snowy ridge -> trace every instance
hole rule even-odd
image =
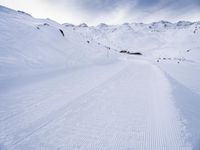
[[[196,22],[180,21],[176,23],[173,23],[165,21],[159,21],[161,22],[156,22],[148,24],[138,23],[125,23],[121,25],[109,25],[101,24],[95,27],[89,27],[81,28],[74,26],[73,30],[104,45],[108,46],[119,51],[122,50],[128,50],[132,52],[138,51],[143,53],[147,55],[158,55],[158,50],[165,49],[168,54],[170,53],[177,56],[176,51],[171,51],[170,45],[173,49],[177,49],[180,51],[185,51],[188,49],[195,49],[199,47],[200,35],[199,37],[200,29],[200,22]],[[192,40],[192,45],[191,43]]]

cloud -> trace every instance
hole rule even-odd
[[[200,7],[200,1],[198,0],[46,0],[47,2],[51,2],[60,4],[66,6],[71,5],[75,6],[80,9],[85,11],[97,13],[107,12],[115,10],[115,9],[124,5],[126,6],[129,5],[129,6],[132,10],[137,9],[150,9],[157,6],[161,6],[163,7],[166,5],[177,6],[177,8],[183,7],[187,5],[192,5],[198,7]]]
[[[137,2],[137,6],[140,7],[145,8],[154,6],[159,4],[160,1],[158,0],[138,0]]]
[[[119,24],[125,22],[147,22],[163,20],[175,21],[182,20],[186,19],[192,21],[196,20],[200,20],[200,0],[28,0],[1,0],[1,4],[2,3],[9,7],[16,9],[21,9],[37,17],[48,17],[53,19],[61,23],[67,22],[77,24],[84,22],[90,25],[95,25],[102,22],[110,24]]]
[[[129,5],[133,4],[135,0],[80,0],[82,1],[78,0],[46,0],[46,1],[54,3],[58,3],[62,5],[67,7],[70,6],[75,7],[80,10],[83,11],[87,12],[100,13],[108,12],[112,11],[116,9],[122,5]]]

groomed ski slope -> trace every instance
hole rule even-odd
[[[108,65],[97,66],[85,68],[59,74],[54,77],[19,87],[0,94],[1,101],[0,106],[0,128],[0,137],[1,149],[18,150],[37,150],[41,149],[56,150],[72,150],[76,149],[89,150],[113,150],[117,149],[124,150],[188,150],[192,149],[191,145],[187,141],[187,132],[180,116],[179,111],[175,106],[170,83],[164,73],[156,66],[149,61],[148,60],[122,60],[117,63],[112,63]]]
[[[0,150],[72,150],[76,149],[85,150],[117,150],[200,150],[200,144],[200,84],[199,80],[200,70],[200,22],[192,22],[182,21],[175,23],[163,21],[148,24],[136,23],[126,23],[122,25],[101,25],[94,27],[89,27],[84,24],[78,26],[67,24],[62,25],[49,19],[36,19],[25,13],[0,6],[0,133]],[[141,52],[144,56],[136,56],[118,53],[122,50],[127,50],[131,52]]]

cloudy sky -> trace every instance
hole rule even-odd
[[[75,24],[79,24],[84,22],[90,25],[95,25],[99,23],[116,24],[120,24],[126,22],[150,22],[162,20],[166,20],[174,22],[181,20],[200,21],[200,0],[0,0],[0,5],[6,6],[18,10],[22,10],[29,13],[35,17],[44,18],[50,18],[58,22],[62,23],[66,22]]]

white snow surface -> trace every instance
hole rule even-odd
[[[85,150],[182,150],[200,150],[200,83],[199,79],[200,73],[200,22],[191,22],[183,21],[172,23],[165,21],[155,22],[150,24],[136,23],[125,23],[121,25],[111,25],[101,24],[95,27],[91,27],[84,23],[78,26],[66,23],[62,25],[49,19],[37,19],[26,13],[0,6],[0,133],[0,150],[72,150],[76,149]],[[121,49],[131,52],[141,52],[141,56],[120,53]]]

